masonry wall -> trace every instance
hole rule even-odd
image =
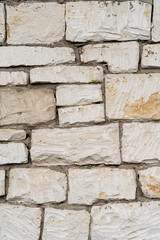
[[[126,1],[8,1],[0,1],[0,181],[0,240],[132,240],[160,240],[160,103],[160,0]]]

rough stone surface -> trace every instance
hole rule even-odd
[[[102,102],[102,92],[101,85],[99,84],[94,85],[88,84],[86,85],[61,85],[56,88],[56,101],[57,99],[56,105],[59,106],[80,105],[84,105],[98,102]]]
[[[102,67],[82,66],[52,66],[54,67],[49,67],[37,68],[31,69],[30,74],[30,79],[31,83],[87,83],[102,82],[103,78],[103,71]]]
[[[105,80],[106,102],[106,115],[108,118],[121,119],[160,119],[160,93],[159,95],[160,89],[160,73],[154,73],[152,74],[122,74],[118,75],[110,74],[106,75]]]
[[[74,61],[75,60],[75,56],[72,48],[66,47],[57,47],[53,48],[36,46],[37,47],[21,46],[1,46],[0,49],[0,67],[20,66],[24,65],[25,66],[44,65],[51,64],[70,63]]]
[[[153,198],[160,198],[160,167],[152,167],[147,169],[139,171],[139,180],[141,184],[141,188],[143,193],[146,197]]]
[[[0,165],[10,164],[17,163],[27,163],[28,161],[28,153],[27,149],[23,143],[8,143],[4,144],[0,144]]]
[[[5,240],[34,240],[38,240],[39,238],[40,232],[41,214],[41,210],[38,208],[32,208],[21,206],[17,206],[5,204],[1,204],[0,207],[0,239]]]
[[[108,125],[89,127],[78,128],[62,129],[44,129],[36,130],[32,131],[31,159],[33,164],[36,165],[48,166],[55,165],[66,165],[75,164],[79,165],[92,164],[98,164],[102,163],[109,164],[120,164],[119,139],[118,123]]]
[[[55,101],[54,94],[52,89],[40,88],[42,89],[26,89],[22,88],[18,90],[16,89],[11,89],[7,88],[9,89],[1,89],[0,92],[0,125],[19,124],[28,123],[26,124],[32,125],[49,121],[54,120],[56,115],[55,110]]]
[[[36,2],[38,3],[31,2],[33,3],[23,3],[16,6],[7,6],[7,42],[10,44],[51,44],[58,41],[62,39],[64,35],[65,25],[64,16],[65,10],[65,6],[55,3],[44,3]]]
[[[0,129],[0,141],[9,141],[22,140],[26,138],[26,132],[24,130],[12,129]]]
[[[5,170],[0,170],[0,196],[6,195],[5,194]]]
[[[27,85],[28,83],[28,74],[22,71],[19,71],[15,72],[0,72],[0,86],[11,85]]]
[[[154,162],[158,162],[160,159],[160,147],[159,149],[160,141],[160,124],[158,123],[124,123],[123,126],[122,148],[122,157],[124,162],[140,163],[143,162],[150,163]]]
[[[40,204],[50,202],[61,202],[65,200],[66,198],[66,177],[64,173],[57,172],[49,169],[43,169],[39,168],[35,169],[17,168],[19,169],[12,169],[10,170],[9,179],[10,179],[9,184],[9,188],[7,198],[7,200],[11,201],[29,203],[35,203]]]
[[[98,62],[105,62],[108,64],[108,68],[110,72],[115,73],[131,72],[135,72],[138,70],[139,54],[139,44],[136,42],[123,42],[121,43],[115,43],[95,44],[84,46],[82,50],[81,60],[86,63],[87,62],[95,61]]]
[[[69,183],[68,204],[83,204],[90,205],[99,200],[104,199],[102,200],[115,199],[124,199],[128,200],[131,199],[135,199],[136,189],[136,176],[134,170],[130,169],[103,168],[98,168],[94,169],[69,169]],[[78,186],[78,191],[76,190]]]
[[[89,233],[89,229],[90,215],[87,211],[83,210],[81,211],[67,210],[63,210],[50,208],[46,208],[45,211],[44,227],[43,234],[43,239],[48,240],[54,240],[52,239],[61,240],[63,239],[68,240],[88,240]]]
[[[152,68],[156,67],[160,67],[160,53],[159,55],[160,49],[160,44],[148,44],[143,47],[143,48],[141,64],[141,67],[144,68],[152,67]]]
[[[67,26],[66,33],[66,39],[75,42],[97,41],[106,40],[119,40],[117,41],[126,40],[135,40],[137,39],[146,40],[150,39],[151,15],[151,4],[142,3],[137,1],[129,2],[131,1],[121,2],[120,6],[117,1],[113,4],[114,3],[106,1],[104,2],[92,1],[81,1],[79,2],[72,2],[66,3],[66,22]]]
[[[91,240],[118,240],[122,239],[129,240],[133,239],[136,240],[144,239],[147,240],[156,239],[158,240],[160,235],[160,227],[159,229],[160,221],[160,202],[145,202],[141,203],[139,202],[135,203],[123,203],[107,204],[103,206],[93,206],[91,213],[92,218],[91,231]]]
[[[2,3],[0,3],[0,42],[4,42],[5,38],[5,15],[4,4]]]
[[[160,32],[159,28],[160,24],[160,1],[158,0],[154,0],[153,16],[153,21],[152,36],[152,41],[156,42],[160,41]]]
[[[61,125],[73,124],[78,123],[83,123],[92,122],[96,123],[103,122],[105,121],[104,114],[104,104],[92,104],[90,105],[82,106],[70,107],[66,108],[62,108],[58,109],[59,123]]]

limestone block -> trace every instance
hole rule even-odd
[[[144,40],[150,40],[151,16],[151,12],[152,8],[151,4],[144,3],[137,1],[126,1],[119,4],[116,1],[114,4],[110,1],[103,1],[105,2],[97,1],[79,1],[77,2],[66,2],[66,27],[67,25],[66,34],[66,39],[70,41],[76,42],[97,41],[106,41],[115,40],[119,41],[126,40],[135,40],[139,39]]]
[[[121,119],[160,119],[160,94],[159,96],[160,88],[160,73],[153,73],[151,74],[122,74],[116,75],[110,74],[106,75],[105,80],[106,102],[106,115],[108,118]]]
[[[119,140],[119,136],[118,123],[100,126],[87,127],[64,129],[41,129],[32,131],[31,158],[34,165],[48,166],[57,165],[68,165],[75,164],[79,165],[92,164],[98,164],[102,163],[107,164],[120,164]]]
[[[5,194],[5,170],[0,170],[0,196],[6,195]]]
[[[159,149],[160,141],[160,134],[159,136],[160,130],[160,124],[152,122],[153,123],[127,123],[123,124],[122,148],[122,157],[124,162],[133,163],[143,163],[141,162],[150,163],[159,162],[160,160],[160,147]]]
[[[30,3],[22,3],[17,6],[7,6],[7,28],[8,26],[7,33],[7,43],[12,44],[51,44],[54,42],[60,41],[63,38],[65,29],[65,22],[64,17],[65,9],[65,5],[59,4],[55,2],[46,3],[36,2]]]
[[[0,125],[19,124],[23,124],[25,123],[31,125],[50,121],[55,119],[56,114],[55,111],[55,101],[54,94],[52,89],[43,88],[35,89],[25,89],[27,88],[19,89],[11,89],[7,88],[9,89],[1,89],[0,92],[0,109],[1,107],[0,116]]]
[[[131,199],[135,199],[136,189],[136,175],[133,169],[128,169],[105,168],[104,168],[97,168],[93,169],[69,169],[69,183],[68,204],[83,204],[90,205],[99,200],[118,199],[124,199],[128,200]],[[77,189],[78,186],[78,191]]]
[[[54,240],[52,239],[61,240],[63,239],[68,240],[88,240],[89,230],[90,215],[87,211],[83,210],[79,211],[71,210],[63,210],[50,208],[46,208],[45,211],[44,227],[43,234],[43,239],[48,240]]]
[[[90,104],[92,105],[81,106],[69,107],[63,108],[59,108],[58,110],[59,120],[59,124],[62,125],[72,124],[79,123],[83,123],[92,122],[96,123],[103,122],[105,121],[104,114],[104,104]]]
[[[82,48],[81,60],[86,63],[87,62],[95,61],[98,62],[102,63],[106,62],[108,66],[109,71],[113,73],[133,72],[137,72],[138,68],[139,56],[139,44],[136,42],[122,42],[120,43],[111,43],[97,44],[87,45]]]
[[[5,13],[4,4],[2,3],[0,3],[0,42],[4,42],[5,40]]]
[[[160,32],[159,28],[160,24],[160,1],[158,0],[154,0],[153,16],[153,21],[152,36],[152,41],[156,42],[160,41]]]
[[[143,239],[147,240],[156,239],[158,240],[160,235],[160,227],[159,229],[160,221],[160,203],[156,201],[154,202],[148,202],[120,203],[108,204],[101,206],[93,206],[91,213],[92,218],[91,231],[91,240],[118,240],[122,239],[129,240],[133,239],[138,240]]]
[[[26,132],[24,130],[12,129],[0,129],[0,141],[9,141],[22,140],[26,138]]]
[[[10,164],[17,163],[27,163],[28,161],[28,153],[27,149],[23,143],[8,143],[4,144],[0,144],[0,165]]]
[[[2,71],[1,73],[0,71],[0,86],[11,85],[27,85],[28,83],[28,74],[22,71],[10,72],[6,72]]]
[[[141,64],[142,68],[146,68],[150,67],[154,68],[156,67],[160,67],[160,44],[148,44],[143,47],[143,48]]]
[[[39,204],[51,202],[60,202],[65,201],[66,197],[66,178],[65,174],[48,169],[36,168],[38,169],[17,168],[19,169],[12,169],[10,170],[9,179],[9,188],[7,198],[7,200],[22,203],[35,203]]]

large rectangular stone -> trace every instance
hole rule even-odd
[[[1,86],[10,85],[27,85],[28,83],[29,78],[28,74],[22,71],[10,72],[6,72],[2,71],[1,73],[0,71],[0,84]]]
[[[156,42],[160,41],[160,33],[159,29],[160,21],[160,13],[159,15],[160,11],[160,1],[158,0],[154,0],[153,16],[153,21],[152,25],[153,23],[152,34],[152,41]]]
[[[61,85],[56,88],[56,105],[59,106],[80,105],[84,105],[98,102],[102,102],[102,92],[101,85],[99,84],[87,84],[85,85]]]
[[[45,47],[35,46],[37,47],[23,46],[1,46],[0,49],[0,67],[21,66],[28,66],[43,65],[52,64],[69,63],[73,62],[75,59],[75,57],[73,49],[68,47],[54,47],[56,48]]]
[[[91,239],[94,240],[121,240],[119,239],[128,240],[132,239],[137,240],[149,240],[153,239],[158,240],[160,235],[160,202],[156,201],[154,202],[146,202],[120,203],[108,204],[101,206],[94,206],[91,211],[92,222],[91,225]]]
[[[4,4],[2,3],[0,3],[0,42],[4,42],[5,38],[5,13]]]
[[[24,130],[12,129],[0,129],[0,141],[9,141],[22,140],[26,138],[26,132]]]
[[[80,106],[68,107],[64,108],[60,108],[58,109],[59,123],[61,125],[65,125],[79,123],[83,123],[92,122],[96,123],[103,122],[105,121],[104,114],[104,104],[90,104],[92,105]]]
[[[3,144],[0,144],[0,165],[10,164],[19,163],[27,163],[28,161],[28,153],[27,149],[23,143],[7,143]]]
[[[136,189],[136,175],[133,169],[126,169],[106,168],[97,168],[93,169],[69,169],[69,173],[68,177],[69,179],[69,183],[68,204],[83,204],[90,205],[94,203],[99,200],[118,199],[125,199],[127,200],[131,199],[135,199]],[[78,186],[78,191],[77,189]]]
[[[44,224],[43,235],[43,239],[48,240],[54,240],[52,239],[59,240],[63,240],[61,239],[68,240],[88,240],[89,235],[89,231],[90,215],[86,210],[77,211],[73,210],[63,210],[51,208],[46,208],[45,211]]]
[[[92,164],[98,164],[102,163],[109,164],[120,164],[119,140],[119,136],[118,123],[106,125],[101,126],[85,127],[81,128],[59,129],[47,129],[33,130],[32,133],[31,155],[32,163],[35,165],[49,166],[56,165],[68,165],[75,164],[79,165]]]
[[[143,48],[141,64],[142,68],[146,68],[151,67],[153,68],[160,67],[160,44],[148,44],[143,47]]]
[[[156,167],[151,167],[147,169],[143,170],[141,170],[138,172],[139,176],[139,179],[141,186],[142,191],[144,195],[145,196],[149,198],[160,198],[160,168],[158,165],[157,167],[155,166]]]
[[[97,1],[79,1],[77,2],[72,2],[66,3],[66,23],[67,27],[66,32],[66,39],[72,41],[76,42],[97,41],[103,41],[116,40],[120,41],[125,40],[135,40],[139,39],[144,40],[150,40],[151,16],[152,4],[143,3],[138,1],[126,1],[119,4],[118,2],[112,3],[112,1],[103,1],[105,2]]]
[[[65,201],[66,197],[66,177],[64,173],[57,172],[53,170],[47,169],[38,168],[36,169],[19,168],[17,169],[11,169],[9,175],[9,187],[8,191],[7,200],[22,203],[35,203],[39,204],[52,202],[52,203]]]
[[[5,194],[5,170],[0,170],[0,196],[6,195]]]
[[[123,124],[122,148],[122,157],[124,162],[133,163],[137,163],[146,162],[150,163],[159,162],[160,160],[160,147],[159,149],[160,143],[160,125],[159,123],[155,123],[151,122],[153,123],[127,123]]]
[[[103,80],[103,68],[99,66],[98,67],[86,66],[54,66],[52,67],[44,67],[31,69],[30,74],[30,82],[33,83],[85,83],[102,82]]]
[[[152,74],[126,74],[114,75],[112,74],[106,75],[105,80],[106,102],[106,116],[111,119],[160,119],[160,94],[159,96],[160,88],[160,73],[154,73]]]
[[[33,208],[21,206],[17,206],[5,204],[1,204],[0,207],[0,239],[3,240],[23,240],[38,240],[39,238],[40,233],[41,217],[41,209],[39,208]]]
[[[65,21],[64,17],[65,11],[65,5],[54,3],[49,3],[34,2],[30,3],[22,3],[17,6],[7,6],[7,43],[12,44],[51,44],[63,39],[65,28]]]
[[[97,44],[87,45],[82,48],[81,60],[86,63],[87,62],[89,62],[94,61],[102,63],[106,62],[108,64],[108,68],[110,72],[114,73],[131,72],[137,72],[138,68],[139,56],[139,46],[138,42],[123,42],[119,43],[111,43]]]
[[[9,89],[1,89],[0,92],[0,125],[19,124],[23,124],[25,123],[29,125],[32,125],[49,121],[54,120],[56,115],[55,110],[55,102],[54,93],[52,89],[43,88],[39,89],[27,89],[23,88],[19,89],[11,89],[7,88]]]

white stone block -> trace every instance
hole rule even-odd
[[[143,68],[147,68],[151,67],[153,68],[160,67],[160,44],[148,44],[143,47],[142,57],[141,64],[142,69]]]
[[[5,13],[4,4],[2,3],[0,3],[0,42],[4,42],[5,40]]]
[[[0,196],[6,195],[5,194],[5,170],[0,170]]]
[[[24,130],[12,129],[0,129],[0,141],[11,141],[20,140],[24,140],[26,137],[26,132]]]
[[[136,189],[136,175],[133,169],[126,169],[106,168],[94,168],[90,169],[69,169],[69,183],[68,204],[83,204],[90,205],[94,203],[99,200],[118,199],[124,199],[128,200],[131,199],[135,199]]]
[[[28,83],[28,74],[22,71],[12,72],[6,72],[2,71],[1,73],[0,71],[0,84],[1,86],[10,85],[27,85]]]
[[[118,123],[100,126],[87,127],[64,129],[47,129],[33,130],[32,133],[31,156],[32,162],[35,165],[47,166],[58,165],[68,165],[75,164],[79,165],[92,164],[98,164],[102,163],[107,164],[120,164],[119,140],[119,136]]]
[[[158,0],[154,0],[153,3],[154,1],[153,16],[153,21],[152,25],[153,23],[152,34],[152,41],[156,42],[160,41],[160,32],[159,28],[160,24],[160,1]]]
[[[122,42],[120,43],[111,43],[97,44],[87,45],[82,48],[81,60],[86,63],[87,62],[95,61],[98,62],[107,63],[109,71],[113,73],[133,72],[137,72],[138,68],[139,56],[139,44],[136,42]]]

